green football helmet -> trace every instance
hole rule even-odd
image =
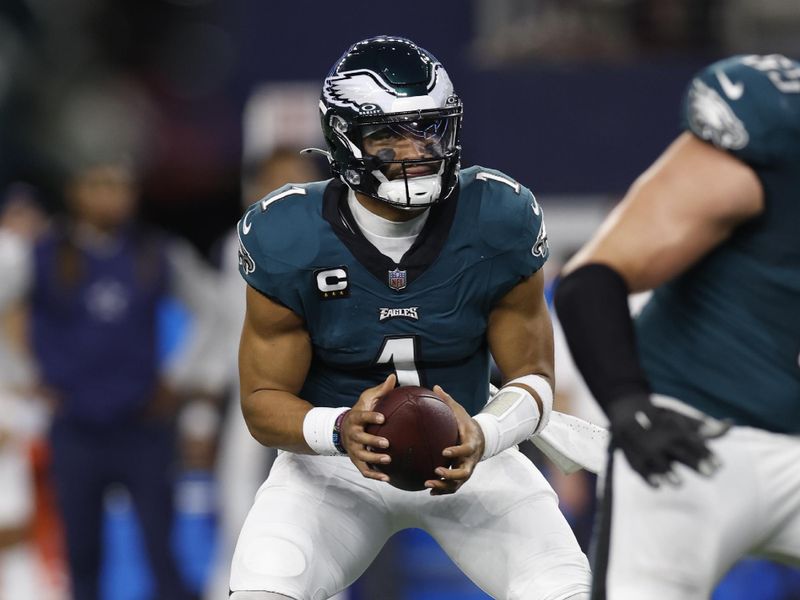
[[[435,57],[409,40],[397,37],[379,36],[354,43],[334,65],[324,82],[320,102],[322,129],[327,143],[331,170],[353,190],[402,208],[425,207],[449,197],[457,184],[460,159],[460,135],[463,107],[445,70]]]

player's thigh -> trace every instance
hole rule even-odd
[[[757,528],[753,522],[755,504],[751,486],[746,483],[753,480],[752,464],[746,459],[746,452],[737,442],[734,433],[712,443],[712,448],[725,465],[713,478],[705,478],[681,464],[676,469],[683,482],[679,487],[664,485],[656,489],[644,482],[630,467],[620,451],[615,453],[608,564],[595,564],[596,578],[605,569],[609,600],[639,600],[646,597],[662,600],[706,600],[718,579],[743,555],[751,548],[757,535]]]
[[[242,528],[232,562],[230,586],[233,591],[267,591],[286,595],[297,600],[325,600],[351,583],[365,570],[393,531],[376,487],[379,483],[364,479],[346,458],[309,456],[281,453],[276,460],[267,481],[259,491]]]
[[[425,527],[466,575],[493,597],[498,599],[559,600],[588,592],[590,576],[588,563],[564,517],[559,510],[555,493],[531,462],[515,449],[511,449],[479,465],[471,479],[454,495],[442,498],[432,498],[426,510]]]
[[[758,552],[788,563],[800,566],[800,466],[800,436],[793,436],[769,433],[764,431],[748,430],[753,457],[753,462],[757,461],[759,474],[761,478],[758,484],[761,494],[763,518],[761,520],[766,531],[772,532],[771,536],[758,548]]]

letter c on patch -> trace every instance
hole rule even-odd
[[[338,268],[319,271],[316,275],[316,280],[319,291],[324,292],[333,292],[345,290],[348,286],[347,273],[343,268]]]

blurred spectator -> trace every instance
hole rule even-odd
[[[238,257],[239,241],[234,227],[221,242],[221,317],[219,321],[220,330],[217,349],[221,357],[217,364],[225,370],[217,375],[230,386],[231,392],[222,429],[216,469],[219,493],[220,536],[218,556],[207,594],[208,600],[217,600],[228,593],[231,557],[243,523],[258,488],[266,478],[276,452],[259,444],[249,433],[240,409],[237,357],[239,340],[245,311],[245,283],[239,272]],[[322,174],[313,158],[299,153],[299,149],[282,146],[244,166],[242,205],[247,206],[287,183],[304,183],[321,179]]]
[[[6,264],[12,267],[24,261],[28,246],[43,233],[47,225],[47,216],[39,202],[35,188],[25,183],[18,182],[9,186],[0,199],[0,270]],[[25,326],[25,305],[15,295],[20,283],[25,278],[24,270],[20,269],[15,272],[3,269],[11,279],[0,290],[0,387],[19,390],[30,386],[33,377],[28,354]]]
[[[0,496],[0,598],[34,598],[47,596],[47,592],[41,584],[41,565],[34,547],[32,529],[35,507],[34,475],[31,460],[31,442],[44,430],[45,416],[41,406],[26,396],[25,389],[31,384],[32,374],[24,344],[24,305],[20,302],[6,302],[0,313],[0,489],[4,490]],[[35,189],[27,184],[17,183],[9,187],[0,200],[0,272],[5,264],[15,265],[24,254],[26,246],[42,232],[46,223],[46,216],[38,202]]]
[[[73,170],[65,191],[69,216],[44,236],[30,253],[21,253],[16,264],[6,265],[3,273],[6,301],[28,296],[31,308],[30,340],[37,367],[39,390],[45,390],[55,410],[50,435],[53,474],[58,505],[65,525],[67,553],[73,593],[75,600],[97,600],[101,554],[101,524],[104,492],[112,483],[122,483],[130,492],[141,523],[159,598],[175,600],[188,597],[170,552],[175,416],[178,406],[178,392],[191,393],[203,387],[204,362],[216,305],[212,274],[188,245],[135,223],[137,199],[136,177],[132,166],[122,159],[104,159],[85,163]],[[171,363],[167,373],[160,373],[157,349],[156,320],[158,304],[172,293],[196,314],[196,334],[180,359]]]

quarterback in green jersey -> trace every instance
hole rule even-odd
[[[709,65],[690,82],[683,106],[685,131],[639,179],[598,233],[567,266],[555,303],[577,366],[610,418],[614,452],[607,478],[600,544],[607,550],[595,567],[594,597],[615,600],[699,600],[708,598],[716,581],[742,556],[753,553],[794,562],[800,560],[800,195],[800,63],[780,55],[734,57]],[[625,302],[629,292],[656,290],[634,325]]]
[[[547,426],[552,407],[552,329],[543,294],[543,266],[548,253],[542,210],[530,190],[500,172],[479,167],[460,169],[461,103],[443,66],[429,53],[407,39],[383,36],[356,43],[337,61],[323,85],[319,107],[333,179],[304,185],[286,185],[248,208],[239,224],[240,270],[247,283],[247,308],[239,353],[242,407],[250,432],[264,445],[282,449],[245,522],[232,561],[230,586],[233,600],[324,600],[345,588],[363,572],[390,536],[403,528],[420,528],[429,532],[467,575],[493,597],[538,600],[588,600],[589,566],[558,507],[555,494],[535,467],[515,447]],[[377,399],[398,384],[430,386],[453,410],[459,423],[459,443],[443,451],[453,459],[453,468],[438,470],[423,492],[402,491],[388,484],[386,475],[367,466],[388,462],[387,439],[367,434],[364,427],[385,417],[372,410]],[[490,351],[507,381],[488,404]]]

